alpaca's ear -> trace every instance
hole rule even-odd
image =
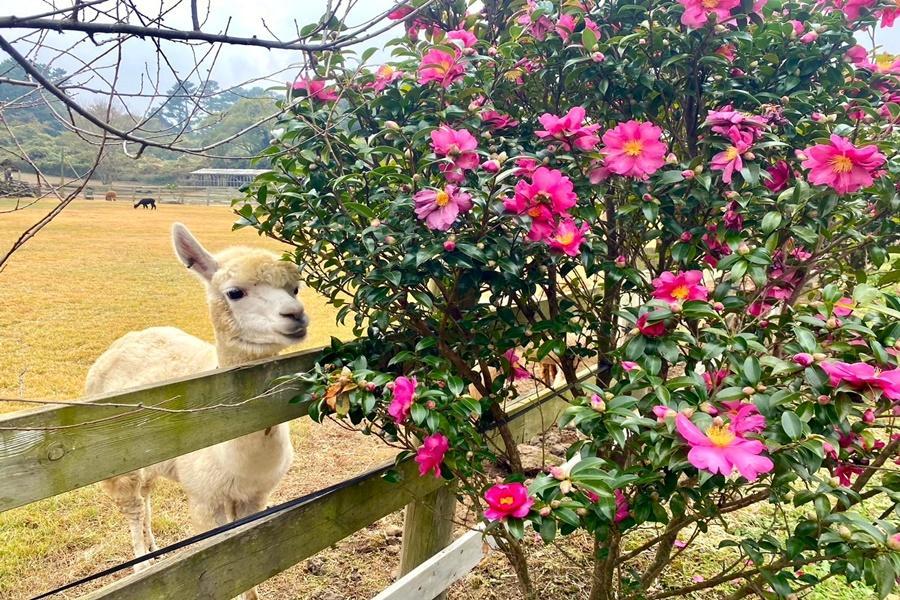
[[[189,269],[206,281],[210,281],[218,268],[216,261],[193,236],[185,226],[179,223],[175,223],[172,228],[172,236],[175,252],[181,262]]]

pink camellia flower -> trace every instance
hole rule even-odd
[[[402,423],[409,417],[410,411],[415,395],[417,384],[416,377],[408,378],[404,376],[400,376],[393,381],[392,394],[392,400],[387,410],[389,415],[393,418],[396,423]]]
[[[802,35],[805,30],[805,24],[798,20],[789,20],[789,23],[792,25],[795,37]]]
[[[854,465],[847,463],[837,465],[832,472],[839,480],[840,486],[850,486],[853,481],[853,477],[861,473],[865,470],[862,466]]]
[[[687,543],[681,540],[675,540],[673,544],[674,547],[679,549],[683,549],[687,547]]]
[[[466,30],[460,29],[448,32],[447,37],[449,39],[459,41],[464,48],[469,48],[475,45],[478,41],[477,37],[472,33]]]
[[[793,362],[803,367],[807,367],[814,363],[814,359],[811,354],[801,352],[796,354],[792,358]]]
[[[811,31],[802,35],[799,39],[801,43],[808,44],[815,42],[818,39],[819,35],[816,31]]]
[[[534,132],[539,138],[558,141],[564,150],[569,151],[574,147],[585,152],[594,149],[601,140],[596,134],[600,125],[583,125],[585,117],[585,109],[581,106],[570,109],[566,115],[560,117],[546,113],[539,117],[539,121],[545,129]]]
[[[635,362],[631,361],[622,361],[620,364],[624,371],[629,372],[633,371],[640,368],[639,364]]]
[[[711,15],[715,15],[715,22],[719,23],[727,21],[731,18],[731,10],[740,5],[740,0],[678,0],[685,10],[681,18],[681,23],[690,28],[699,28],[706,25]]]
[[[419,75],[419,83],[423,85],[433,82],[437,83],[442,87],[447,88],[464,74],[465,68],[459,61],[459,55],[454,55],[438,49],[431,49],[423,58],[418,69]]]
[[[575,18],[569,14],[562,14],[557,21],[555,28],[558,34],[564,42],[568,42],[569,37],[574,31],[576,24]]]
[[[334,101],[339,98],[338,92],[332,88],[326,88],[326,82],[323,80],[303,79],[299,79],[294,82],[292,87],[294,91],[305,91],[308,98],[325,102]]]
[[[708,113],[703,125],[710,127],[712,131],[727,137],[733,134],[733,129],[742,134],[746,143],[751,142],[758,137],[761,131],[767,127],[766,120],[761,117],[744,113],[733,109],[732,105],[725,105],[717,110],[713,110]]]
[[[646,337],[654,338],[663,336],[666,332],[665,321],[658,321],[648,325],[650,314],[649,312],[641,315],[637,320],[635,326],[639,330],[640,334]]]
[[[838,317],[846,317],[852,314],[856,305],[852,297],[843,297],[834,304],[833,310],[833,314]]]
[[[892,400],[900,400],[900,368],[884,371],[865,363],[848,363],[840,361],[820,363],[822,368],[829,376],[830,384],[834,388],[844,383],[858,390],[868,390],[881,391],[888,398]]]
[[[720,369],[711,373],[707,371],[702,374],[702,377],[706,386],[707,391],[710,392],[717,388],[724,380],[729,375],[729,371],[726,369]]]
[[[704,433],[684,415],[679,413],[676,417],[676,429],[689,445],[688,460],[694,467],[713,473],[719,473],[727,477],[736,469],[743,476],[750,481],[755,480],[759,474],[771,471],[775,464],[767,457],[759,455],[765,449],[761,441],[744,439],[735,432],[718,417],[713,420],[713,425]]]
[[[435,477],[440,478],[441,472],[440,467],[446,453],[449,449],[449,441],[447,437],[440,433],[436,433],[424,438],[422,445],[418,448],[415,460],[419,465],[419,472],[420,476],[424,476],[432,471]]]
[[[623,492],[619,489],[615,489],[614,491],[616,511],[614,518],[614,523],[622,522],[630,516],[630,509],[628,501]]]
[[[710,168],[713,170],[718,170],[723,172],[722,181],[727,184],[731,184],[734,171],[740,171],[743,167],[743,162],[742,155],[750,150],[750,146],[736,128],[732,127],[728,137],[733,143],[723,151],[717,154],[711,159]]]
[[[465,129],[455,130],[443,124],[440,128],[431,132],[432,148],[437,156],[442,157],[446,156],[452,160],[454,168],[462,170],[472,170],[478,167],[479,163],[478,155],[475,151],[477,147],[477,139]]]
[[[539,163],[536,159],[528,157],[520,157],[516,159],[516,168],[514,175],[518,177],[531,177],[539,166]]]
[[[881,18],[881,27],[886,28],[893,27],[896,20],[900,15],[900,4],[895,0],[896,8],[887,8],[882,11]]]
[[[650,123],[630,120],[604,133],[602,137],[604,145],[602,152],[605,156],[605,167],[613,173],[638,179],[646,179],[655,172],[664,164],[667,150],[666,144],[660,141],[662,130]]]
[[[684,301],[707,300],[709,290],[702,284],[703,274],[699,269],[676,274],[667,271],[651,282],[654,287],[653,297],[667,302],[671,305],[677,305]]]
[[[500,130],[517,126],[519,123],[510,116],[499,112],[495,110],[487,110],[481,113],[482,122],[493,130]]]
[[[870,60],[869,55],[869,51],[864,47],[860,45],[857,45],[848,50],[845,56],[851,63],[858,67],[873,71],[877,69],[877,65]]]
[[[873,409],[867,409],[864,413],[862,419],[864,423],[869,424],[873,424],[876,418]]]
[[[726,409],[725,414],[730,420],[731,430],[740,435],[751,432],[756,433],[763,431],[766,426],[766,421],[764,416],[760,414],[757,408],[754,404],[737,400],[733,401],[725,401],[721,403]]]
[[[448,230],[455,221],[459,214],[467,212],[472,206],[471,196],[458,190],[457,186],[451,184],[446,186],[443,190],[426,189],[416,193],[414,197],[415,207],[415,212],[418,218],[424,220],[426,225],[430,229],[444,231]]]
[[[503,356],[509,365],[515,380],[518,380],[530,378],[530,373],[521,365],[521,357],[516,352],[514,348],[511,348],[504,353]]]
[[[764,179],[763,183],[770,192],[777,193],[782,191],[787,188],[791,173],[791,169],[786,161],[780,160],[775,165],[768,168],[769,177]]]
[[[589,229],[588,223],[583,223],[579,226],[571,219],[561,219],[552,235],[546,240],[551,249],[561,252],[569,256],[575,257],[579,255],[581,246],[584,241],[584,235]]]
[[[676,416],[676,411],[668,406],[662,405],[655,405],[652,410],[657,419],[657,422],[664,422],[668,418],[672,418]]]
[[[497,484],[488,489],[483,495],[489,507],[484,511],[485,518],[489,521],[502,521],[509,517],[520,518],[527,516],[534,502],[533,498],[529,497],[527,488],[521,483],[515,482],[506,484]]]
[[[548,237],[555,231],[554,216],[568,217],[568,210],[576,204],[577,199],[572,182],[558,170],[552,170],[540,166],[531,174],[531,182],[521,181],[516,184],[514,197],[504,200],[504,205],[507,211],[519,214],[527,214],[532,220],[532,225],[528,236],[531,241],[538,241]]]
[[[414,9],[411,6],[406,5],[400,6],[395,9],[387,14],[387,18],[393,20],[401,20],[411,13]]]
[[[383,91],[387,86],[403,76],[403,72],[390,65],[385,64],[378,68],[375,74],[375,80],[368,86],[377,91]]]
[[[869,145],[859,148],[855,146],[847,139],[836,135],[831,135],[829,143],[813,146],[803,150],[807,158],[801,165],[809,170],[809,183],[829,186],[840,194],[853,193],[873,184],[872,174],[886,162],[885,156],[879,152],[877,146]]]
[[[737,56],[737,51],[736,47],[732,44],[725,44],[716,49],[715,54],[723,57],[729,62],[734,62]]]

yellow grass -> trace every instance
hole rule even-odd
[[[253,230],[230,231],[235,217],[228,206],[195,206],[163,205],[156,211],[133,209],[127,202],[83,201],[75,203],[17,253],[0,276],[0,398],[57,399],[75,397],[81,392],[87,369],[109,344],[124,333],[157,325],[172,325],[205,339],[213,339],[201,284],[182,267],[172,253],[168,230],[176,220],[185,223],[211,252],[233,244],[253,245],[281,251],[287,247],[257,235]],[[348,334],[334,328],[334,310],[308,289],[300,293],[311,319],[310,335],[297,349],[327,344],[331,335]],[[4,251],[21,231],[50,206],[44,202],[36,208],[0,216],[0,246]]]

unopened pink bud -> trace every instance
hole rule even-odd
[[[688,231],[686,231],[681,234],[680,239],[681,241],[686,243],[692,241],[693,237],[692,233]]]
[[[693,170],[687,169],[688,170],[683,170],[681,174],[686,179],[692,179],[695,177],[695,173]]]
[[[620,255],[616,257],[615,261],[615,265],[619,268],[623,268],[627,265],[627,260],[625,256],[621,255]]]
[[[792,360],[797,364],[803,367],[806,367],[810,365],[814,362],[813,356],[807,353],[798,353],[793,356]]]
[[[443,243],[443,247],[445,251],[450,252],[454,251],[456,247],[456,245],[455,241],[451,240],[447,240]]]

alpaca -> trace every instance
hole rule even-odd
[[[297,297],[299,278],[297,266],[266,250],[237,247],[229,248],[213,256],[207,252],[183,225],[176,223],[172,229],[174,249],[181,262],[204,283],[215,336],[215,346],[173,327],[156,327],[126,334],[111,345],[90,368],[86,383],[86,394],[106,393],[158,382],[216,368],[227,368],[270,356],[306,337],[308,319]],[[155,479],[160,476],[179,482],[187,495],[193,527],[198,533],[264,509],[269,495],[287,471],[294,457],[287,422],[105,481],[100,484],[128,519],[135,557],[157,549],[151,526],[150,492]],[[245,600],[257,599],[255,588],[239,596]],[[202,427],[202,416],[198,416],[198,425]]]
[[[117,193],[114,191],[107,191],[105,195],[105,200],[108,201],[116,201],[117,199]]]
[[[143,207],[145,209],[149,208],[155,211],[157,207],[156,204],[155,199],[151,198],[143,198],[134,204],[133,208]]]

